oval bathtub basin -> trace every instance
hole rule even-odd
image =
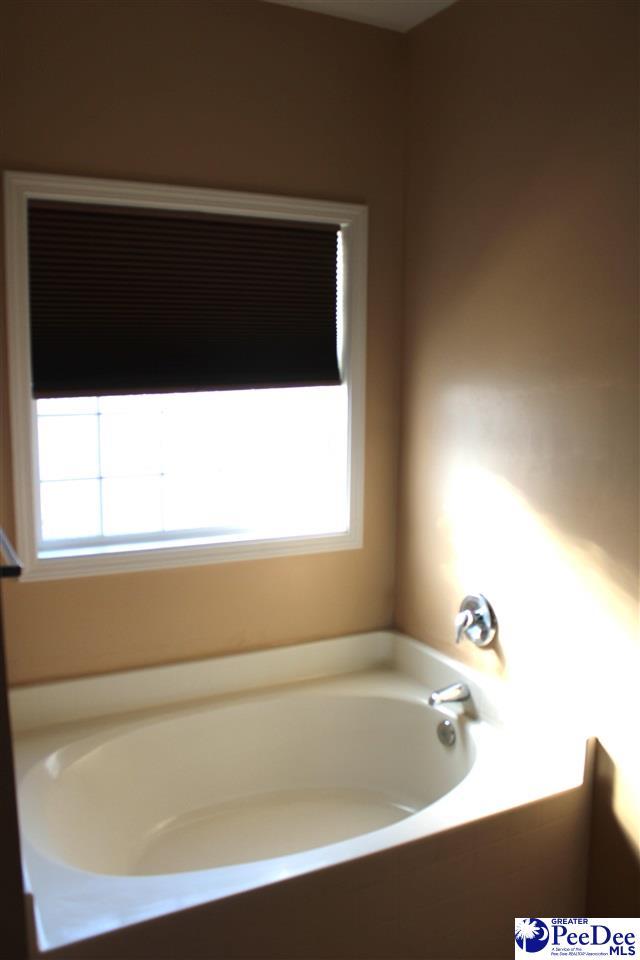
[[[473,758],[471,744],[460,734],[452,748],[441,745],[435,731],[443,716],[421,702],[373,696],[331,696],[310,693],[257,699],[190,711],[170,718],[135,723],[124,732],[108,732],[65,746],[34,765],[22,783],[22,826],[29,840],[48,857],[84,871],[114,875],[169,874],[268,859],[326,845],[383,828],[426,807],[458,784],[470,770]]]

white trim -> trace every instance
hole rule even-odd
[[[134,572],[270,558],[357,549],[362,546],[362,536],[352,531],[344,534],[327,534],[305,537],[225,543],[212,543],[178,547],[165,545],[150,547],[129,548],[120,553],[114,553],[111,547],[108,552],[68,557],[39,557],[34,560],[31,569],[23,572],[21,580],[28,581],[73,578],[114,573]]]
[[[75,201],[202,212],[316,222],[339,223],[346,229],[366,212],[366,206],[275,195],[246,193],[160,184],[7,171],[5,177],[7,188],[16,192],[19,198],[32,198]]]
[[[17,547],[24,566],[24,580],[85,576],[112,573],[361,548],[363,540],[367,246],[367,209],[362,205],[165,185],[16,172],[5,172],[5,202],[11,430],[12,434]],[[30,391],[31,373],[28,284],[27,201],[32,198],[100,203],[319,222],[339,223],[343,234],[344,266],[343,307],[346,328],[341,361],[349,388],[349,466],[350,522],[347,533],[192,545],[143,547],[118,554],[111,552],[87,556],[40,558],[36,546],[39,515],[35,413]]]
[[[24,321],[29,315],[28,255],[27,241],[26,202],[17,184],[12,184],[11,175],[5,174],[5,221],[8,355],[9,363],[9,395],[13,461],[16,544],[23,566],[23,574],[32,569],[36,562],[36,533],[39,507],[37,493],[38,489],[35,419],[30,393],[31,369],[29,326]]]

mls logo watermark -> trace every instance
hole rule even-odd
[[[525,952],[537,952],[544,948],[549,940],[549,930],[545,922],[538,918],[522,918],[516,919],[515,926],[515,943]]]
[[[519,960],[525,954],[538,954],[538,960],[589,957],[636,957],[640,940],[640,918],[611,918],[559,917],[547,918],[527,917],[515,919],[515,959]]]

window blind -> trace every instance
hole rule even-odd
[[[28,208],[29,279],[33,393],[35,398],[332,384],[340,383],[337,348],[337,257],[338,225],[118,206],[31,199]]]

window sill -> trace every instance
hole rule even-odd
[[[252,539],[249,533],[246,539],[216,537],[159,543],[155,542],[68,549],[41,550],[35,560],[25,565],[22,581],[32,581],[97,576],[109,574],[136,572],[257,559],[261,559],[358,549],[362,547],[361,531],[352,530],[334,533],[263,539]]]

